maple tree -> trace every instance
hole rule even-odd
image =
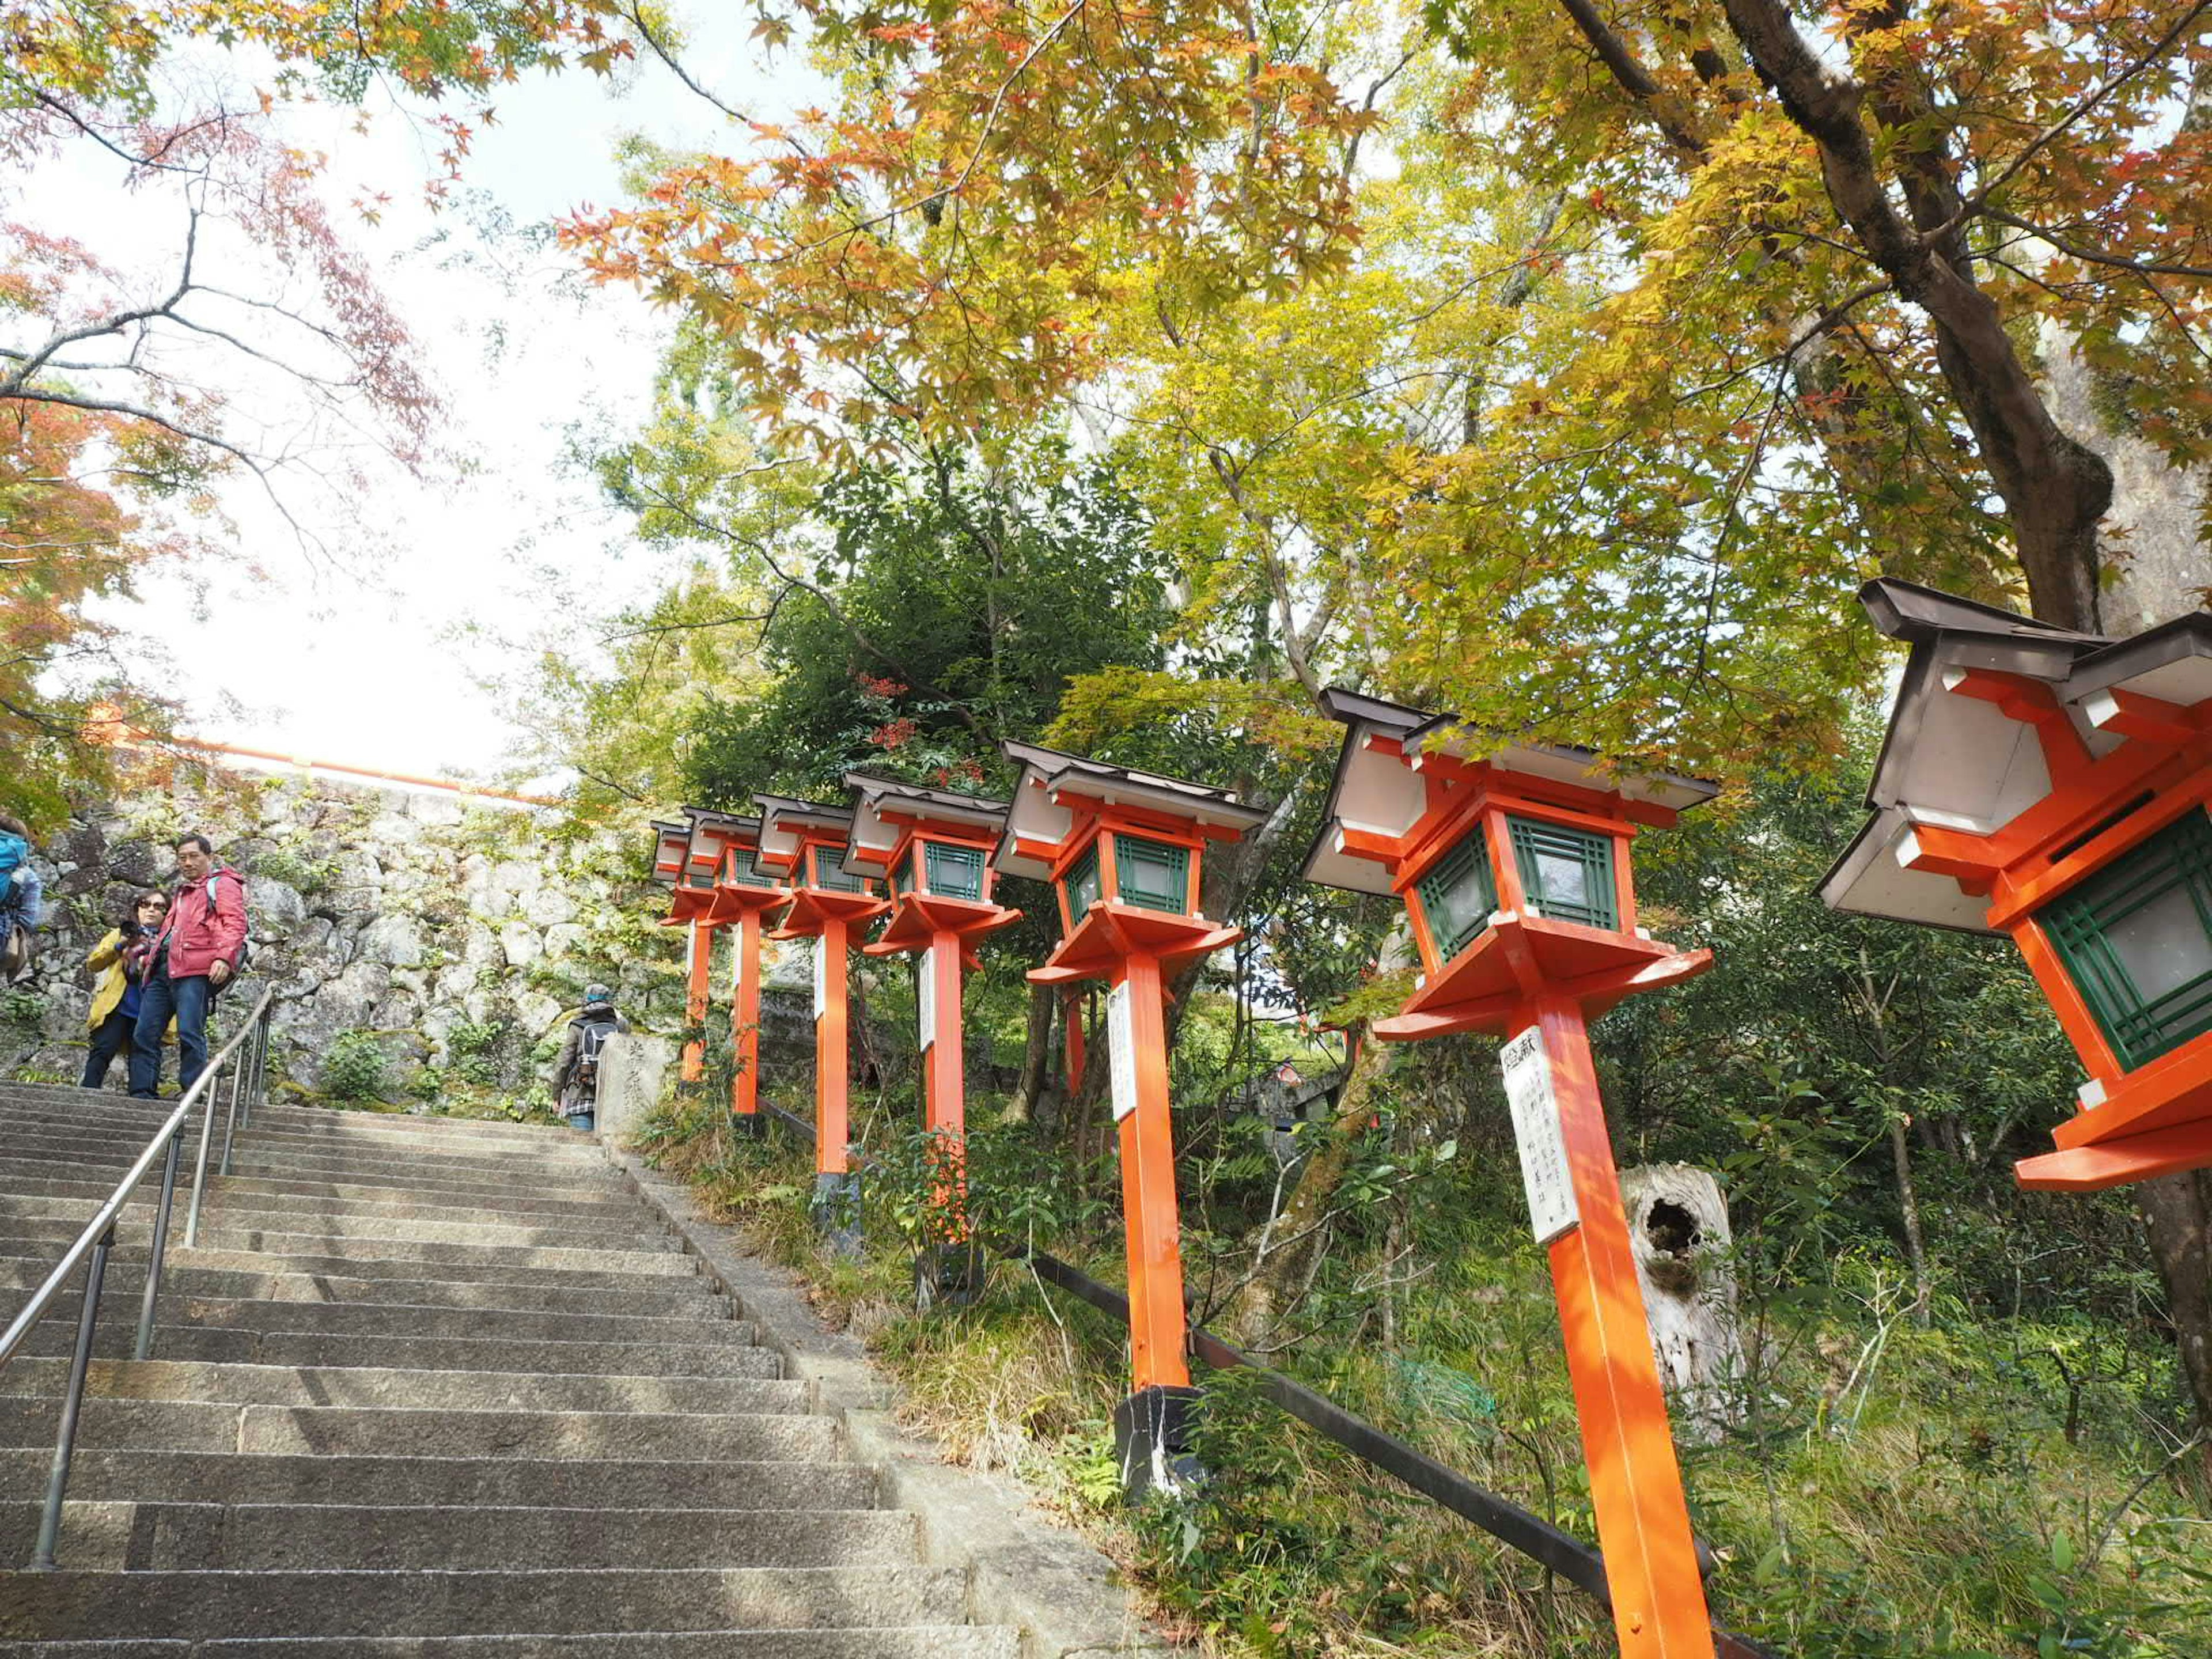
[[[495,85],[572,57],[600,70],[626,52],[593,0],[449,0],[347,8],[246,0],[155,6],[0,0],[0,156],[17,172],[0,201],[0,538],[8,552],[0,618],[9,651],[0,708],[0,748],[34,818],[53,819],[66,789],[105,775],[107,757],[83,727],[88,697],[121,701],[133,725],[160,730],[170,711],[129,630],[90,619],[87,603],[127,594],[151,565],[224,557],[232,538],[218,507],[224,479],[244,475],[310,549],[325,547],[299,506],[302,492],[341,503],[362,495],[364,449],[416,470],[428,459],[438,403],[405,327],[326,205],[321,158],[287,139],[283,106],[297,98],[359,104],[376,85],[426,108],[443,170],[425,182],[434,197],[447,189]],[[30,219],[28,181],[42,168],[99,181],[131,204],[131,223],[74,234]],[[170,238],[155,259],[100,245],[108,230],[123,247]],[[231,49],[269,85],[239,85]],[[435,106],[448,94],[477,99],[466,117]]]
[[[2065,428],[2041,374],[2047,357],[2076,354],[2094,378],[2100,418],[2188,467],[2212,456],[2211,248],[2212,35],[2203,0],[2126,5],[2007,0],[1786,4],[1784,0],[1436,0],[1429,8],[1167,5],[1143,12],[808,1],[761,11],[770,37],[797,29],[841,76],[837,106],[783,127],[753,124],[748,151],[673,161],[635,205],[578,219],[568,233],[604,277],[633,281],[718,331],[756,416],[832,454],[878,442],[889,420],[981,432],[1066,398],[1109,410],[1223,616],[1264,600],[1279,658],[1305,687],[1335,673],[1461,710],[1469,723],[1727,768],[1833,744],[1838,713],[1880,661],[1842,607],[1862,579],[1881,570],[2001,600],[2022,592],[2043,620],[2092,629],[2126,551],[2100,538],[2113,480],[2088,431]],[[2212,1279],[2201,1255],[2212,1192],[2145,1194],[2201,1409],[2212,1420]]]

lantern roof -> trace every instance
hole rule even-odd
[[[1070,798],[1107,806],[1145,809],[1197,827],[1215,829],[1231,840],[1266,821],[1267,811],[1243,805],[1235,793],[1125,768],[1031,744],[1006,741],[1001,750],[1021,769],[994,864],[1005,873],[1040,880],[1050,878],[1051,863],[1036,852],[1039,844],[1061,848],[1076,829],[1076,812]]]
[[[681,878],[689,853],[691,825],[688,823],[653,820],[648,823],[655,836],[655,848],[651,878],[660,885],[674,885]]]
[[[1893,579],[1869,582],[1859,595],[1878,630],[1911,646],[1867,797],[1871,817],[1820,884],[1823,901],[1840,910],[1987,933],[1987,897],[1966,892],[1951,875],[1905,867],[1899,857],[1918,825],[1990,836],[2052,795],[2054,786],[2035,715],[2064,721],[2094,761],[2125,743],[2126,702],[2140,698],[2186,708],[2212,696],[2212,614],[2197,611],[2124,639],[2067,629]],[[2022,699],[2004,696],[2007,687],[2019,687]]]
[[[712,869],[719,874],[726,854],[732,845],[750,848],[757,846],[761,824],[759,817],[687,805],[682,809],[690,820],[690,864]]]
[[[827,804],[762,793],[753,798],[760,811],[759,849],[763,857],[780,866],[795,864],[805,839],[844,841],[852,833],[854,814],[850,804]]]
[[[1456,714],[1433,713],[1332,687],[1321,695],[1323,710],[1347,726],[1325,809],[1325,820],[1304,865],[1304,878],[1322,884],[1388,896],[1395,872],[1384,863],[1346,850],[1346,830],[1394,839],[1405,836],[1427,811],[1430,798],[1419,769],[1424,754],[1446,754],[1511,773],[1618,795],[1625,800],[1674,813],[1701,804],[1718,794],[1718,784],[1680,774],[1613,768],[1597,750],[1577,745],[1487,741],[1466,729]]]
[[[906,783],[858,770],[845,775],[844,781],[854,793],[851,836],[846,856],[846,868],[858,875],[888,876],[890,862],[908,832],[910,820],[924,830],[970,842],[996,837],[1004,828],[1007,803]]]

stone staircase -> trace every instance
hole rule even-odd
[[[70,1294],[0,1375],[0,1655],[354,1659],[602,1655],[656,1659],[1017,1659],[1018,1632],[969,1624],[965,1575],[922,1565],[915,1516],[879,1508],[874,1470],[846,1459],[840,1427],[811,1401],[595,1149],[558,1131],[271,1107],[257,1115],[227,1179],[213,1176],[198,1249],[184,1250],[181,1182],[152,1361],[129,1360],[160,1172],[125,1217],[110,1267],[56,1572],[27,1572],[78,1308]],[[162,1119],[148,1103],[70,1089],[0,1085],[0,1321],[21,1304]]]

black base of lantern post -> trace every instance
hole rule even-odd
[[[986,1277],[986,1261],[981,1245],[973,1243],[936,1246],[918,1255],[915,1261],[915,1308],[923,1313],[938,1305],[959,1307],[971,1304],[981,1294]]]
[[[861,1203],[861,1174],[857,1170],[845,1172],[817,1171],[810,1211],[816,1230],[838,1255],[856,1259],[862,1252]]]
[[[1134,1504],[1158,1490],[1173,1498],[1204,1479],[1204,1471],[1191,1451],[1190,1428],[1202,1396],[1196,1388],[1154,1385],[1127,1397],[1115,1409],[1113,1420],[1116,1455],[1126,1496]]]

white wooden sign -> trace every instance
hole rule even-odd
[[[826,940],[818,938],[813,941],[814,957],[813,967],[813,1018],[818,1021],[826,1012],[828,1000],[828,953]]]
[[[1126,980],[1112,988],[1107,1000],[1107,1023],[1114,1120],[1118,1122],[1135,1111],[1137,1105],[1133,1007],[1129,983]]]
[[[1578,1225],[1581,1219],[1571,1176],[1557,1099],[1552,1085],[1548,1058],[1538,1028],[1533,1027],[1507,1042],[1500,1051],[1500,1063],[1516,1134],[1535,1242],[1546,1244]]]
[[[926,1052],[934,1040],[936,1024],[936,979],[934,956],[936,946],[926,948],[916,958],[918,978],[917,985],[919,1039],[920,1048]]]

